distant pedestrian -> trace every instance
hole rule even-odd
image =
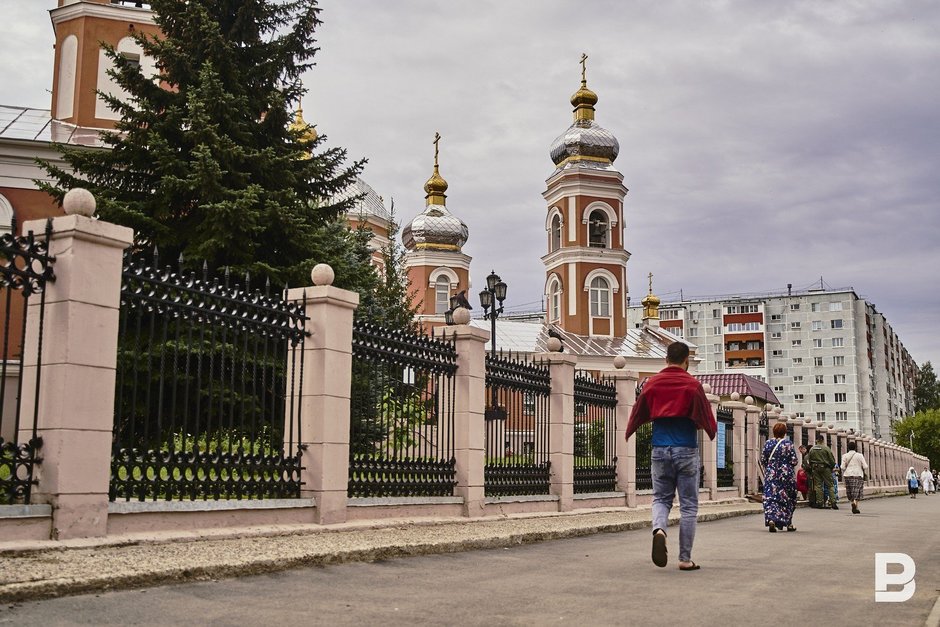
[[[929,495],[934,490],[933,483],[933,477],[929,469],[925,467],[920,477],[920,481],[925,495]]]
[[[766,442],[761,455],[761,461],[765,474],[763,494],[763,507],[766,526],[771,534],[784,527],[788,531],[797,531],[792,524],[792,518],[795,507],[797,488],[793,469],[798,465],[797,456],[792,444],[786,437],[787,429],[785,424],[778,422],[773,426],[772,433],[774,437]]]
[[[832,470],[835,464],[835,459],[831,450],[825,444],[825,437],[820,433],[816,438],[816,443],[809,451],[808,458],[812,470],[811,474],[814,488],[816,502],[810,507],[823,508],[827,507],[826,494],[831,498],[834,492]],[[833,509],[839,509],[834,498],[827,505]]]
[[[869,469],[866,461],[864,455],[858,452],[856,442],[850,441],[848,444],[848,451],[843,457],[841,467],[846,485],[847,498],[851,503],[852,511],[854,515],[860,513],[857,502],[863,498],[864,484]]]
[[[653,533],[652,558],[655,565],[664,568],[667,564],[666,532],[669,516],[677,490],[681,515],[679,533],[679,570],[696,570],[700,568],[691,558],[697,520],[699,480],[701,460],[698,448],[698,429],[703,429],[710,439],[714,440],[717,430],[717,421],[700,382],[687,373],[689,362],[689,348],[684,342],[674,342],[667,347],[666,366],[661,372],[648,379],[633,409],[624,437],[629,439],[641,425],[652,422],[652,436],[651,471],[653,487],[652,520]]]
[[[912,465],[906,475],[906,480],[911,498],[915,500],[919,489],[919,482],[917,474]]]

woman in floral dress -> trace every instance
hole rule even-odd
[[[785,423],[776,423],[773,428],[773,438],[767,441],[762,451],[761,462],[765,470],[763,493],[763,506],[766,525],[771,533],[783,528],[790,532],[797,529],[791,524],[796,502],[796,487],[794,469],[798,463],[797,456],[792,444],[786,437],[787,429]]]

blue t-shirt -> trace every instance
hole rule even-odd
[[[653,447],[658,446],[688,447],[697,448],[697,429],[692,420],[682,417],[663,417],[652,421],[653,426],[651,443]]]

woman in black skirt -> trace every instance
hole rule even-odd
[[[850,440],[847,453],[843,456],[841,466],[842,472],[846,485],[846,495],[851,504],[853,514],[859,514],[858,501],[862,499],[864,486],[864,481],[868,471],[868,465],[863,454],[858,452],[856,442]]]

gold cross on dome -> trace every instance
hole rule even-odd
[[[649,294],[652,294],[652,283],[653,275],[651,272],[648,274],[649,282]]]
[[[434,167],[437,168],[438,166],[439,142],[441,138],[440,134],[436,131],[435,136],[433,143],[435,147],[434,156]]]
[[[582,82],[586,82],[586,61],[588,57],[587,53],[582,53],[581,57],[580,62],[582,66]]]

